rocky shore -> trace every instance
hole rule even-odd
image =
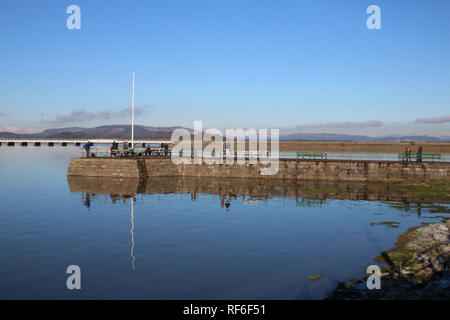
[[[432,223],[409,229],[406,233],[399,236],[396,247],[383,253],[374,259],[378,265],[385,265],[381,269],[381,289],[367,290],[366,281],[368,275],[360,280],[353,280],[341,283],[337,287],[327,299],[337,300],[372,299],[389,300],[424,299],[450,299],[450,219],[442,223]]]

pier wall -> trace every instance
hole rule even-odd
[[[71,158],[67,174],[69,176],[103,177],[133,177],[137,178],[141,176],[136,159],[117,159],[95,158]]]
[[[279,172],[275,175],[261,175],[260,171],[263,166],[262,164],[249,164],[247,160],[244,166],[236,164],[232,165],[222,164],[207,165],[183,164],[175,165],[170,158],[153,158],[124,159],[106,158],[72,158],[66,175],[71,176],[104,177],[169,177],[173,176],[184,177],[252,178],[267,179],[307,180],[328,181],[389,181],[412,180],[426,181],[431,180],[441,180],[450,181],[450,163],[440,162],[421,162],[360,161],[348,160],[311,160],[279,159]]]
[[[204,177],[162,177],[128,178],[90,177],[74,176],[68,176],[67,179],[70,191],[74,193],[83,192],[87,194],[104,195],[109,195],[113,198],[119,196],[127,197],[138,194],[167,194],[178,193],[195,195],[200,194],[213,194],[222,195],[227,194],[234,198],[240,195],[261,199],[266,199],[270,197],[291,197],[320,200],[335,199],[378,201],[417,202],[417,198],[412,191],[395,188],[396,184],[382,183],[351,182],[333,181],[285,181],[281,183],[275,179],[266,180]],[[448,203],[450,202],[439,199],[439,203]],[[426,199],[433,203],[433,199]]]

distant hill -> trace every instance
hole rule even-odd
[[[9,132],[0,132],[0,138],[12,138],[17,137],[17,135],[13,133]]]
[[[104,138],[129,140],[131,136],[131,125],[107,125],[90,128],[73,127],[48,129],[40,133],[32,134],[17,134],[9,132],[0,132],[0,138],[23,138],[36,139],[40,138],[61,139],[89,139]],[[352,135],[325,133],[294,133],[280,136],[280,140],[288,141],[293,140],[324,141],[340,141],[363,142],[392,142],[405,141],[428,142],[450,142],[450,136],[433,137],[429,136],[393,136],[373,137],[362,135]],[[155,127],[139,125],[135,125],[135,130],[134,134],[136,139],[170,139],[173,131],[178,128],[183,128],[192,133],[192,129],[178,126],[168,127]]]
[[[418,136],[393,136],[373,137],[361,135],[350,135],[340,134],[320,133],[314,134],[302,133],[293,133],[295,134],[281,135],[279,140],[299,140],[322,141],[340,141],[363,142],[394,142],[405,141],[428,142],[450,142],[450,138],[444,137]]]
[[[131,136],[131,125],[108,125],[91,128],[83,128],[77,127],[63,128],[47,129],[40,133],[32,134],[17,134],[9,132],[0,132],[0,137],[5,138],[43,138],[66,139],[75,139],[77,138],[82,139],[86,138],[90,139],[101,138],[106,138],[129,139]],[[134,125],[134,135],[136,139],[142,138],[143,139],[170,139],[172,133],[175,129],[182,128],[186,129],[192,133],[192,129],[177,126],[173,127],[154,127],[138,125]]]

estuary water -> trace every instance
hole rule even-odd
[[[0,299],[318,299],[325,297],[336,287],[338,282],[361,277],[380,253],[393,247],[398,236],[409,228],[428,222],[438,222],[450,212],[449,205],[405,202],[405,196],[395,194],[384,186],[345,184],[321,185],[223,179],[189,179],[167,178],[142,180],[124,179],[66,178],[66,172],[70,157],[79,157],[79,148],[43,147],[0,147]],[[81,270],[81,290],[67,290],[68,265],[78,265]],[[311,275],[322,275],[318,280],[308,280]]]

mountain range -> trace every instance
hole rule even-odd
[[[90,128],[73,127],[48,129],[39,133],[29,134],[23,134],[8,132],[0,132],[0,138],[22,138],[37,139],[41,138],[50,139],[87,139],[104,138],[129,139],[131,135],[131,125],[107,125]],[[280,140],[288,141],[299,140],[322,141],[340,141],[363,142],[389,142],[406,141],[429,142],[450,142],[450,136],[445,136],[437,137],[422,135],[394,135],[373,137],[362,135],[353,135],[326,133],[292,133],[290,134],[280,135]],[[172,132],[176,129],[181,128],[186,129],[192,133],[192,129],[179,126],[167,127],[157,127],[138,125],[134,125],[134,134],[136,139],[170,139]]]
[[[73,127],[63,128],[48,129],[39,133],[29,134],[23,134],[7,132],[0,132],[0,138],[30,138],[34,139],[39,138],[52,139],[91,139],[106,138],[115,139],[113,138],[122,139],[130,139],[131,135],[131,125],[107,125],[90,128]],[[182,128],[178,126],[170,127],[154,127],[139,125],[134,125],[134,136],[138,139],[170,139],[172,133],[175,129]],[[191,132],[192,130],[188,128],[183,128]]]
[[[332,133],[292,133],[294,134],[281,135],[279,140],[300,140],[323,141],[340,141],[363,142],[394,142],[405,141],[428,142],[450,142],[450,136],[435,137],[431,136],[421,135],[392,135],[372,137],[371,136],[359,135],[334,134]]]

